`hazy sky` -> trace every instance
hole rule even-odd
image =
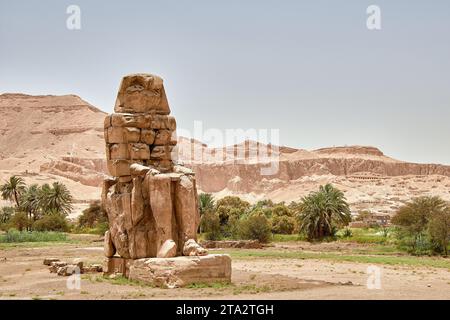
[[[285,145],[309,149],[338,145],[370,145],[378,147],[388,155],[403,160],[418,162],[450,163],[450,1],[373,0],[283,1],[242,0],[140,1],[62,0],[44,1],[0,0],[0,92],[22,92],[32,94],[76,94],[104,111],[111,112],[120,80],[124,74],[136,72],[150,72],[163,76],[172,112],[181,128],[191,129],[195,120],[203,121],[204,128],[257,128],[280,129],[280,142]],[[371,3],[381,6],[382,31],[369,31],[366,27],[366,9]],[[71,3],[81,7],[81,30],[71,31],[66,28],[66,9]]]

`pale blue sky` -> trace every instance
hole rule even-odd
[[[279,128],[281,144],[309,149],[338,145],[370,145],[378,147],[388,155],[403,160],[418,162],[450,163],[450,1],[400,0],[378,1],[353,0],[267,1],[260,0],[232,1],[203,0],[181,1],[114,1],[44,0],[40,1],[0,0],[0,92],[21,92],[33,94],[76,94],[104,111],[111,112],[120,80],[124,74],[135,72],[150,72],[163,76],[173,115],[177,117],[179,127],[191,129],[195,120],[202,120],[205,128]],[[70,32],[66,27],[66,7],[71,4],[79,5],[82,11],[82,30]],[[372,4],[380,5],[382,14],[382,31],[369,31],[366,27],[366,8]]]

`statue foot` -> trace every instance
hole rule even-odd
[[[207,250],[200,246],[195,240],[191,239],[190,239],[186,241],[183,248],[183,255],[186,256],[203,256],[208,254]]]
[[[157,258],[169,258],[174,257],[176,256],[177,248],[176,243],[172,240],[170,239],[165,241],[158,251],[157,256]]]

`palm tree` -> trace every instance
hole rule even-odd
[[[350,209],[343,192],[335,188],[330,184],[320,187],[318,192],[313,192],[309,195],[303,198],[300,207],[300,231],[305,232],[309,240],[320,240],[328,236],[332,236],[336,227],[347,225],[351,220]]]
[[[74,199],[65,185],[59,182],[54,182],[51,186],[45,185],[41,186],[40,205],[44,212],[47,212],[55,210],[65,215],[69,214],[73,208],[72,204]]]
[[[24,181],[21,177],[13,176],[8,179],[10,180],[1,186],[0,187],[0,191],[3,199],[6,200],[14,201],[18,209],[20,205],[20,196],[24,193],[26,186]]]
[[[26,212],[30,220],[32,219],[37,220],[41,206],[41,190],[37,184],[34,184],[28,187],[21,197],[20,206],[23,211]]]
[[[214,209],[215,203],[213,196],[209,193],[203,193],[199,195],[199,207],[200,215],[202,216],[204,213],[212,211]]]

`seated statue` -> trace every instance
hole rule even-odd
[[[163,80],[157,76],[149,74],[133,74],[124,77],[120,86],[113,114],[105,118],[105,139],[108,171],[112,177],[106,178],[103,183],[102,202],[109,218],[109,230],[105,235],[105,253],[108,258],[117,254],[124,259],[135,259],[156,257],[165,258],[183,255],[188,256],[208,254],[197,242],[196,235],[200,220],[196,186],[194,173],[189,169],[173,162],[177,142],[175,133],[176,127],[175,119],[170,114],[170,110],[163,84]]]

